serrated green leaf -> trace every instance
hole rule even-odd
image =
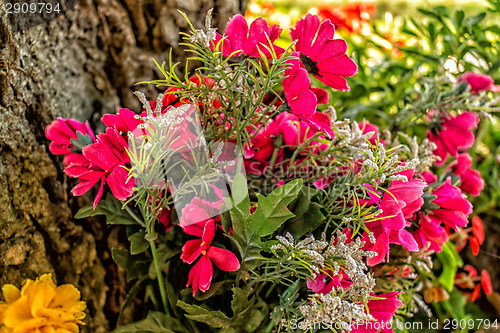
[[[206,309],[196,305],[186,303],[180,300],[177,301],[177,306],[186,311],[185,317],[189,319],[204,323],[214,328],[227,328],[231,327],[232,319],[228,317],[220,311],[215,311]]]
[[[116,329],[113,333],[162,333],[189,332],[185,325],[176,318],[169,317],[165,314],[161,312],[154,311],[150,311],[146,319],[123,326]]]
[[[286,206],[295,199],[301,189],[303,181],[302,179],[296,179],[276,189],[266,197],[257,193],[258,201],[258,205],[254,215],[253,213],[248,221],[247,229],[251,232],[256,234],[261,237],[266,236],[271,234],[282,225],[282,223],[295,216]]]
[[[122,209],[122,203],[111,194],[107,194],[106,199],[100,201],[94,211],[92,204],[83,207],[75,214],[74,219],[80,219],[92,216],[105,215],[107,224],[137,225],[138,224],[130,215],[126,210]]]

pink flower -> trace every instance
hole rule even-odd
[[[328,103],[328,94],[322,89],[311,87],[311,83],[306,70],[301,67],[299,59],[291,59],[287,62],[291,65],[285,71],[286,78],[283,81],[283,90],[288,106],[293,114],[305,121],[315,132],[320,131],[324,133],[330,138],[334,138],[334,133],[331,127],[331,122],[329,117],[325,114],[316,111],[317,104],[324,104]],[[298,52],[293,52],[291,56],[298,57]]]
[[[361,325],[357,324],[352,324],[352,333],[375,333],[380,332],[385,333],[394,332],[390,323],[397,309],[403,305],[403,302],[397,299],[397,295],[401,293],[400,291],[394,292],[376,295],[372,295],[384,299],[370,300],[367,305],[369,312],[374,318],[378,325],[373,322]]]
[[[188,276],[188,281],[186,287],[192,285],[193,291],[193,297],[198,289],[204,292],[209,289],[213,276],[213,263],[219,268],[224,271],[235,271],[240,268],[240,264],[235,254],[228,250],[210,245],[215,235],[215,223],[213,219],[209,219],[204,222],[203,229],[199,228],[200,224],[183,226],[183,230],[187,233],[201,238],[187,241],[182,250],[181,259],[185,262],[189,264],[193,263],[198,257],[202,256],[191,269]]]
[[[64,171],[69,176],[81,180],[72,190],[73,195],[78,196],[82,195],[94,186],[97,182],[101,181],[100,187],[94,201],[94,210],[102,196],[104,184],[107,183],[113,194],[118,200],[125,200],[132,194],[135,183],[134,179],[128,179],[129,173],[124,167],[130,160],[126,151],[127,143],[119,133],[114,128],[108,128],[106,132],[98,135],[97,142],[84,147],[82,153],[86,160],[81,160],[66,167]]]
[[[372,258],[367,259],[368,265],[375,265],[387,259],[389,255],[389,244],[399,244],[411,251],[418,251],[418,245],[413,236],[409,231],[405,230],[407,223],[406,219],[412,216],[415,212],[419,210],[423,203],[422,195],[424,189],[427,185],[424,181],[417,179],[411,180],[415,171],[411,169],[400,173],[404,175],[408,178],[408,182],[398,181],[393,181],[388,189],[388,193],[384,193],[379,206],[382,212],[379,216],[381,219],[373,222],[365,223],[369,230],[374,233],[376,240],[375,244],[371,244],[366,233],[365,235],[366,241],[365,249],[374,251],[379,254]]]
[[[261,18],[254,19],[249,28],[247,21],[241,14],[236,14],[229,22],[226,29],[225,34],[227,38],[222,41],[222,53],[227,58],[231,53],[236,52],[235,57],[243,54],[250,57],[261,58],[258,49],[270,59],[271,54],[267,48],[273,48],[278,57],[286,50],[273,44],[269,45],[269,41],[274,42],[280,35],[282,30],[277,24],[269,27],[267,22]],[[216,33],[215,46],[223,37],[218,33]]]
[[[431,194],[437,197],[431,202],[440,207],[432,211],[434,219],[444,223],[454,229],[457,229],[457,226],[465,227],[468,223],[468,217],[472,212],[472,205],[464,196],[459,188],[451,184],[451,179],[447,178],[445,182],[435,189]]]
[[[437,252],[441,252],[442,248],[444,244],[448,239],[448,234],[444,228],[440,225],[440,221],[435,219],[433,216],[424,216],[420,222],[419,227],[413,234],[415,238],[420,249],[422,249],[428,246],[429,250]]]
[[[335,288],[341,287],[345,289],[352,285],[352,281],[350,281],[345,271],[341,270],[338,275],[332,276],[334,272],[328,272],[328,276],[326,273],[321,273],[313,280],[308,279],[307,283],[307,287],[313,292],[317,294],[327,294],[331,292],[334,286]]]
[[[88,122],[83,123],[73,119],[64,119],[59,117],[46,127],[45,132],[46,138],[52,141],[49,145],[50,152],[56,155],[66,155],[63,162],[65,166],[69,165],[74,159],[81,159],[81,154],[72,150],[76,149],[71,141],[78,139],[77,132],[87,136],[91,140],[89,143],[95,142],[96,138]]]
[[[374,132],[372,136],[370,137],[369,141],[372,145],[376,145],[377,141],[378,138],[381,143],[385,142],[379,138],[380,132],[378,127],[365,120],[361,122],[358,125],[363,134],[369,133],[370,132]]]
[[[438,128],[432,129],[427,133],[427,137],[437,145],[437,149],[433,153],[441,158],[441,160],[436,162],[437,167],[445,163],[448,154],[455,157],[458,155],[459,150],[470,148],[474,142],[474,134],[469,130],[476,127],[480,119],[473,113],[467,112],[459,115],[457,117],[449,116],[440,118],[441,123]]]
[[[142,123],[142,120],[136,118],[137,114],[129,109],[121,108],[116,115],[112,114],[106,114],[102,116],[102,121],[106,126],[111,127],[122,133],[132,132],[136,129],[138,125]]]
[[[471,72],[467,72],[462,74],[458,82],[467,82],[470,87],[470,91],[473,93],[477,93],[484,90],[491,90],[494,84],[494,80],[490,75],[484,74],[478,74]]]
[[[335,31],[334,25],[328,19],[320,24],[319,16],[309,14],[305,17],[297,22],[295,29],[291,29],[290,33],[293,40],[297,40],[295,47],[300,53],[300,58],[308,72],[317,77],[320,81],[333,88],[343,91],[350,89],[345,78],[352,76],[357,73],[357,65],[346,55],[347,47],[347,43],[342,39],[333,39]]]
[[[316,96],[313,91],[310,90],[310,80],[306,70],[301,67],[298,59],[291,59],[287,62],[292,65],[285,70],[285,78],[283,81],[283,90],[286,96],[286,100],[292,112],[299,117],[304,118],[308,118],[314,115],[318,101]],[[293,52],[291,56],[298,56],[297,52]]]
[[[462,191],[470,194],[476,196],[478,196],[484,187],[484,181],[481,176],[479,171],[471,168],[472,164],[472,160],[471,156],[467,153],[463,153],[458,156],[457,160],[451,163],[448,167],[452,172],[454,174],[459,175],[461,183],[460,187]]]

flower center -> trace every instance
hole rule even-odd
[[[319,74],[319,70],[317,66],[318,61],[314,61],[309,57],[305,55],[302,53],[300,56],[300,58],[306,70],[310,73],[319,77],[321,77],[323,76]]]

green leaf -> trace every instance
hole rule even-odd
[[[258,201],[258,205],[254,215],[253,213],[248,221],[248,228],[251,232],[256,234],[261,237],[266,236],[271,234],[280,227],[282,223],[295,216],[287,207],[297,196],[302,186],[303,180],[301,179],[296,179],[276,189],[266,197],[257,193]]]
[[[149,248],[149,243],[145,238],[145,233],[144,231],[140,231],[135,233],[128,237],[129,243],[130,241],[130,254],[133,255],[139,254],[144,252],[145,251]]]
[[[177,306],[186,311],[185,317],[189,319],[204,323],[214,328],[227,328],[231,327],[232,320],[220,311],[215,311],[206,309],[199,306],[186,303],[180,300],[177,301]]]
[[[487,14],[483,12],[475,16],[468,18],[467,21],[470,25],[475,25],[479,23],[485,19],[486,15]]]
[[[287,221],[287,230],[297,239],[314,230],[326,218],[321,211],[322,206],[316,202],[310,202],[318,194],[318,190],[303,186],[295,201],[289,206],[290,210],[297,216]]]
[[[122,209],[122,203],[111,194],[108,194],[105,200],[100,200],[94,211],[92,204],[83,207],[75,214],[74,219],[80,219],[92,216],[101,215],[105,215],[107,224],[137,225],[138,224],[126,210]]]
[[[127,272],[127,282],[145,275],[151,262],[143,257],[145,256],[136,256],[130,255],[129,251],[125,249],[121,249],[113,248],[111,252],[112,252],[112,257],[116,264]]]
[[[246,239],[245,228],[245,222],[248,218],[250,214],[250,201],[249,197],[248,192],[247,182],[245,178],[242,174],[238,174],[233,178],[232,190],[232,194],[231,198],[225,198],[225,203],[229,210],[231,218],[232,225],[236,238],[242,239]]]
[[[161,312],[154,311],[150,311],[145,319],[140,321],[131,323],[127,325],[117,328],[113,333],[167,333],[184,332],[188,333],[189,331],[184,324],[182,324],[179,320],[175,318],[169,317],[165,314]]]
[[[255,296],[248,300],[246,292],[239,288],[236,287],[232,289],[233,293],[233,298],[231,303],[231,307],[234,315],[233,320],[233,325],[236,326],[242,327],[248,332],[254,332],[260,325],[264,317],[263,313],[254,308],[254,305],[256,300]]]

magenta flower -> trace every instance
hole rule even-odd
[[[235,56],[243,54],[250,57],[261,58],[258,49],[270,59],[271,54],[267,48],[272,48],[278,57],[286,50],[273,44],[269,44],[269,40],[273,43],[280,35],[282,30],[277,24],[269,27],[267,22],[261,18],[254,19],[249,28],[247,21],[241,14],[236,14],[229,22],[225,32],[226,37],[222,42],[222,54],[227,57],[232,53],[236,51]],[[213,44],[217,44],[223,37],[218,33],[216,33],[216,38]]]
[[[95,142],[95,136],[88,122],[83,123],[73,119],[64,119],[59,117],[46,127],[45,134],[48,139],[52,141],[49,145],[50,152],[56,155],[66,155],[63,162],[65,166],[69,165],[72,161],[81,159],[82,155],[79,153],[73,151],[74,147],[71,141],[73,139],[78,139],[77,132],[89,136],[92,142]]]
[[[434,220],[444,223],[454,229],[457,229],[457,226],[465,227],[468,223],[468,217],[472,212],[472,205],[464,196],[459,188],[451,184],[451,179],[447,178],[445,182],[435,189],[431,194],[438,197],[431,202],[440,207],[432,211]]]
[[[431,215],[432,216],[424,216],[421,220],[419,224],[419,228],[413,234],[421,250],[427,247],[428,251],[429,250],[437,252],[441,252],[442,248],[444,244],[448,239],[448,234],[445,228],[440,225],[440,221]]]
[[[484,74],[478,74],[471,72],[466,72],[459,77],[459,82],[467,82],[470,87],[470,91],[473,93],[477,93],[481,91],[487,90],[491,90],[494,85],[494,80],[490,75]]]
[[[403,305],[403,302],[397,299],[397,295],[402,292],[398,291],[376,295],[372,295],[383,299],[370,300],[367,304],[368,308],[368,312],[372,315],[377,323],[372,322],[364,324],[352,324],[352,333],[379,333],[377,332],[385,333],[394,332],[390,323],[397,309]]]
[[[481,176],[479,171],[471,168],[472,164],[472,160],[471,156],[467,153],[463,153],[458,156],[457,160],[451,163],[448,167],[452,172],[454,174],[459,175],[461,182],[460,187],[462,191],[470,194],[474,196],[478,196],[484,187],[484,181]]]
[[[188,234],[201,238],[187,241],[182,250],[181,258],[185,263],[192,264],[198,257],[202,256],[191,269],[188,276],[188,281],[186,287],[192,285],[193,291],[193,298],[198,289],[204,292],[209,289],[213,276],[213,268],[212,263],[224,271],[235,271],[240,268],[240,264],[235,254],[228,250],[213,246],[211,244],[215,234],[216,227],[213,219],[209,219],[201,223],[190,224],[183,227],[183,230]],[[203,224],[203,229],[199,228]]]
[[[377,141],[378,138],[381,143],[385,143],[384,142],[383,140],[379,138],[380,133],[379,128],[375,125],[365,120],[361,122],[358,125],[363,134],[373,132],[373,135],[369,138],[369,142],[373,145],[376,145]]]
[[[369,230],[374,233],[376,240],[375,244],[371,244],[366,233],[365,236],[366,240],[365,249],[374,251],[379,254],[372,258],[367,259],[368,265],[375,265],[387,259],[389,255],[389,244],[399,244],[411,251],[418,251],[418,246],[413,236],[409,231],[405,230],[407,223],[406,219],[413,215],[422,206],[423,202],[422,196],[423,190],[427,185],[424,181],[417,179],[411,180],[415,171],[411,169],[400,173],[408,178],[408,182],[398,181],[393,181],[387,191],[382,197],[379,207],[382,211],[377,221],[365,223]]]
[[[439,128],[432,129],[427,133],[427,137],[437,145],[437,149],[433,153],[441,158],[441,160],[436,162],[437,167],[445,163],[448,154],[455,157],[458,155],[459,150],[470,148],[474,142],[474,134],[469,130],[476,127],[480,119],[473,113],[467,112],[461,114],[456,117],[449,116],[441,118],[441,123]]]
[[[307,287],[313,292],[317,294],[327,294],[331,292],[334,286],[336,288],[341,287],[345,289],[352,285],[352,281],[350,281],[347,275],[344,270],[341,270],[338,275],[332,276],[334,273],[330,271],[328,275],[325,273],[319,273],[314,280],[308,279],[307,283]]]
[[[106,114],[102,116],[102,121],[106,126],[111,127],[122,133],[132,132],[136,129],[138,125],[142,123],[142,120],[136,118],[137,114],[129,109],[121,108],[116,115],[112,114]]]
[[[322,82],[331,87],[341,91],[350,90],[349,86],[345,77],[350,77],[357,73],[357,66],[352,59],[346,55],[347,47],[347,43],[342,39],[333,39],[335,31],[334,25],[328,20],[322,21],[321,26],[318,16],[309,14],[305,17],[297,22],[295,29],[291,29],[290,33],[293,40],[297,40],[295,47],[300,53],[300,58],[308,72],[314,75]]]
[[[301,118],[309,118],[313,116],[316,110],[316,107],[318,103],[318,99],[314,93],[310,88],[311,83],[306,70],[301,67],[298,59],[291,59],[287,62],[291,65],[285,71],[285,78],[283,81],[283,91],[285,94],[287,103],[294,114]],[[298,56],[297,52],[293,52],[292,55],[294,57]]]
[[[64,171],[69,176],[81,180],[72,190],[73,195],[78,196],[82,195],[92,188],[97,182],[101,181],[101,183],[93,204],[94,210],[103,194],[104,183],[107,183],[113,194],[118,200],[126,200],[133,193],[133,189],[136,184],[134,179],[128,179],[129,172],[123,167],[131,161],[126,151],[127,143],[119,133],[114,128],[108,128],[106,132],[98,135],[96,142],[84,147],[82,153],[86,160],[82,160],[67,166]]]

